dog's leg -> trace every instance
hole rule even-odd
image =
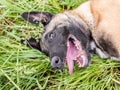
[[[120,61],[120,58],[112,57],[110,57],[111,60]]]
[[[102,58],[109,58],[109,55],[104,53],[101,49],[97,47],[94,41],[91,41],[90,46],[91,50],[91,54],[97,54]]]
[[[32,38],[24,40],[22,38],[21,43],[29,47],[31,47],[36,49],[40,51],[41,51],[40,43],[40,39],[38,42],[35,38]]]
[[[21,43],[29,47],[31,47],[38,50],[43,53],[47,56],[48,56],[48,52],[44,50],[44,52],[41,48],[40,41],[40,39],[36,40],[35,38],[32,38],[24,40],[22,38]]]
[[[109,58],[109,55],[108,54],[103,52],[101,49],[97,48],[96,47],[96,52],[100,57],[104,59]]]

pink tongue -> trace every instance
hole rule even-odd
[[[73,74],[74,68],[74,61],[73,61],[78,54],[78,50],[76,48],[73,44],[74,43],[68,42],[67,45],[67,53],[66,58],[69,71],[70,74]]]

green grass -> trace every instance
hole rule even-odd
[[[103,60],[96,56],[93,57],[90,66],[86,68],[81,68],[75,67],[75,72],[73,75],[69,75],[67,68],[63,72],[55,70],[51,68],[49,58],[47,57],[42,53],[38,51],[20,44],[20,39],[22,38],[37,37],[35,38],[42,36],[39,34],[43,31],[43,27],[37,27],[24,21],[21,17],[20,15],[25,11],[48,11],[54,13],[62,12],[65,10],[73,9],[86,0],[0,0],[0,90],[76,90],[120,90],[120,62],[117,62],[109,60]]]

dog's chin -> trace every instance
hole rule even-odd
[[[88,64],[88,59],[87,54],[85,50],[83,50],[81,43],[74,35],[69,35],[67,42],[67,48],[66,61],[68,66],[69,72],[71,75],[73,73],[74,69],[74,63],[76,62],[77,63],[79,67],[86,67]]]

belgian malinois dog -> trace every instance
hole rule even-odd
[[[42,23],[44,27],[44,31],[40,40],[39,41],[34,38],[27,39],[28,42],[27,45],[39,50],[49,56],[51,61],[51,64],[53,68],[62,69],[64,68],[64,64],[67,63],[69,69],[69,73],[71,74],[73,73],[74,63],[77,62],[79,67],[84,67],[88,66],[91,58],[91,55],[94,53],[98,54],[101,58],[109,58],[115,60],[120,60],[120,0],[91,0],[84,3],[77,8],[73,10],[69,11],[66,11],[62,13],[54,14],[47,12],[38,12],[34,11],[30,12],[24,12],[22,15],[23,18],[29,22],[38,25],[40,21]]]

